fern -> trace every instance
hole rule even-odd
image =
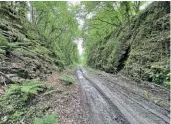
[[[17,84],[11,84],[5,94],[5,95],[10,96],[8,95],[19,94],[23,97],[24,102],[25,101],[27,101],[30,95],[38,95],[36,94],[40,91],[43,91],[45,84],[36,79],[28,81],[21,85]]]

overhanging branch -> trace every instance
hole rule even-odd
[[[109,22],[105,20],[103,20],[98,17],[98,18],[92,20],[98,20],[105,23],[112,25],[117,27],[118,25],[114,23]]]

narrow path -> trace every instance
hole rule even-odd
[[[83,100],[86,105],[85,107],[87,107],[89,111],[90,124],[169,124],[169,112],[164,109],[142,98],[137,94],[130,91],[124,87],[114,83],[115,82],[107,81],[104,77],[100,77],[99,75],[88,71],[86,74],[83,69],[77,69],[77,76],[79,80],[82,89],[84,93]],[[110,84],[114,84],[113,86]]]

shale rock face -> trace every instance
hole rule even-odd
[[[107,72],[114,73],[121,71],[137,79],[141,79],[155,82],[159,84],[165,82],[163,81],[168,81],[169,65],[169,58],[170,36],[170,2],[153,2],[149,7],[131,20],[130,26],[126,23],[119,27],[110,35],[96,45],[88,59],[88,64],[92,67],[104,70]]]
[[[23,16],[16,12],[6,5],[1,4],[3,5],[0,8],[0,17],[1,15],[0,22],[0,85],[4,85],[4,83],[11,83],[20,82],[26,79],[31,79],[39,77],[40,78],[44,78],[45,74],[49,74],[53,72],[51,71],[58,70],[57,65],[56,67],[55,63],[58,64],[55,59],[50,56],[52,52],[42,45],[41,38],[38,32],[34,26]]]

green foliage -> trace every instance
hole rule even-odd
[[[74,13],[71,8],[72,7],[67,4],[67,2],[31,2],[32,6],[37,9],[36,10],[35,17],[33,21],[34,22],[37,29],[44,45],[47,49],[51,51],[51,52],[50,56],[56,59],[56,65],[63,67],[63,66],[72,64],[77,61],[78,54],[76,45],[73,41],[78,37],[79,28],[78,30],[77,21],[75,17],[74,19]]]
[[[148,91],[144,90],[143,92],[143,96],[147,99],[149,99],[151,97]]]
[[[33,121],[32,118],[38,115],[40,116],[42,115],[44,110],[35,104],[33,107],[31,101],[32,101],[34,96],[39,92],[45,89],[45,84],[41,82],[41,81],[37,79],[33,79],[33,80],[23,82],[23,84],[14,84],[10,85],[5,94],[0,97],[0,108],[1,114],[0,119],[0,123],[13,123],[18,124],[22,121],[21,120],[25,122],[26,124],[30,124]],[[26,120],[29,120],[27,123]]]
[[[157,84],[163,85],[168,88],[170,88],[170,78],[171,74],[168,69],[167,71],[165,68],[166,67],[160,66],[155,67],[157,66],[153,66],[151,71],[152,72],[148,73],[149,78],[147,79],[151,79],[151,81]]]
[[[0,53],[4,54],[5,52],[4,48],[7,48],[5,47],[10,45],[9,44],[5,37],[0,34]]]
[[[18,44],[16,43],[9,43],[5,37],[0,34],[0,49],[5,50],[2,52],[6,51],[10,51],[10,52],[17,48],[18,46]]]
[[[149,92],[145,90],[143,92],[143,96],[147,99],[148,99],[154,102],[154,103],[158,103],[164,105],[170,105],[170,102],[166,100],[163,100],[159,98],[157,98],[151,95],[150,92]]]
[[[160,72],[158,73],[151,73],[150,78],[152,78],[152,81],[158,84],[163,84],[161,83],[165,82],[169,81],[170,77],[170,74],[165,72]]]
[[[3,34],[0,34],[0,35],[0,46],[8,46],[9,44],[5,37],[1,35]]]
[[[154,2],[149,5],[146,9],[141,11],[139,8],[145,2],[132,2],[124,1],[118,2],[112,1],[110,2],[82,2],[83,7],[85,12],[85,23],[83,29],[83,35],[85,51],[86,52],[85,56],[88,66],[106,71],[112,73],[116,73],[122,70],[122,71],[135,79],[140,79],[152,82],[169,87],[169,83],[168,83],[170,79],[168,75],[169,71],[169,58],[170,34],[169,23],[169,2]],[[154,64],[157,67],[153,68]],[[156,23],[153,23],[155,19]]]
[[[26,12],[28,8],[25,6],[27,5],[25,1],[21,2],[6,2],[3,4],[7,4],[6,8],[4,7],[5,12],[0,12],[0,15],[4,15],[0,20],[6,27],[2,27],[1,25],[0,34],[3,32],[4,37],[0,35],[0,53],[5,53],[13,52],[8,56],[9,60],[13,59],[13,54],[16,58],[14,63],[17,63],[23,60],[22,68],[27,62],[29,68],[31,64],[36,64],[36,72],[30,72],[30,69],[27,69],[28,73],[38,73],[42,74],[53,71],[49,65],[55,66],[54,63],[59,67],[63,68],[67,65],[70,65],[74,63],[78,60],[78,53],[76,44],[73,41],[79,36],[78,34],[79,30],[77,21],[75,17],[75,13],[71,8],[67,2],[31,2],[32,10],[37,10],[32,12],[32,21],[29,22],[26,18]],[[14,123],[16,124],[23,123],[29,124],[32,123],[32,116],[34,120],[35,115],[39,115],[39,113],[41,118],[43,112],[36,104],[39,102],[32,98],[37,98],[38,94],[46,90],[46,88],[44,84],[38,80],[31,80],[21,83],[23,84],[11,84],[4,95],[0,97],[0,123],[5,123],[9,124]],[[68,84],[74,83],[70,77],[66,79]],[[18,73],[18,63],[15,71],[11,72],[15,74]],[[53,120],[50,115],[46,120]],[[43,67],[38,63],[42,63],[41,64],[46,67]],[[27,76],[23,76],[23,78],[28,78]],[[52,121],[48,123],[53,123]]]
[[[62,82],[66,85],[70,85],[74,83],[75,82],[75,78],[71,75],[65,74],[66,73],[62,74],[61,79]]]
[[[51,114],[52,115],[47,114],[42,118],[35,118],[35,120],[34,124],[58,124],[58,122],[57,113],[55,113]]]
[[[164,84],[165,87],[169,89],[170,89],[171,82],[169,81],[165,81]]]
[[[7,96],[15,94],[19,94],[24,98],[21,98],[25,101],[27,101],[31,95],[36,95],[39,91],[43,91],[45,84],[40,82],[38,79],[35,79],[31,80],[27,82],[24,82],[26,83],[21,85],[17,84],[11,84],[5,94],[5,95],[9,95]]]
[[[12,47],[12,45],[8,42],[6,38],[0,34],[0,47],[1,49],[5,49],[11,51]]]
[[[88,65],[96,68],[103,69],[110,71],[112,69],[108,69],[112,67],[113,67],[113,62],[115,62],[115,65],[119,64],[118,63],[114,61],[110,59],[117,54],[116,52],[117,50],[115,49],[119,49],[119,46],[114,44],[120,44],[120,38],[124,37],[121,35],[120,31],[125,32],[122,28],[123,27],[127,27],[129,26],[123,26],[126,22],[127,24],[125,25],[130,25],[131,20],[133,16],[134,16],[140,12],[139,7],[145,2],[135,1],[137,2],[119,1],[114,1],[102,2],[104,1],[93,2],[87,1],[89,2],[81,2],[80,13],[84,13],[85,14],[80,14],[81,16],[80,18],[84,17],[85,23],[83,29],[83,35],[85,51],[86,52],[85,57],[86,60]],[[110,41],[107,41],[111,36],[115,31],[116,37],[115,39],[110,39]],[[118,35],[122,36],[117,38],[117,34]],[[107,46],[103,45],[107,42]],[[94,63],[98,63],[95,67]],[[113,51],[114,55],[110,53],[112,53]],[[125,30],[129,30],[129,28],[128,29]],[[108,59],[105,58],[110,58]],[[110,67],[107,66],[109,65]]]

